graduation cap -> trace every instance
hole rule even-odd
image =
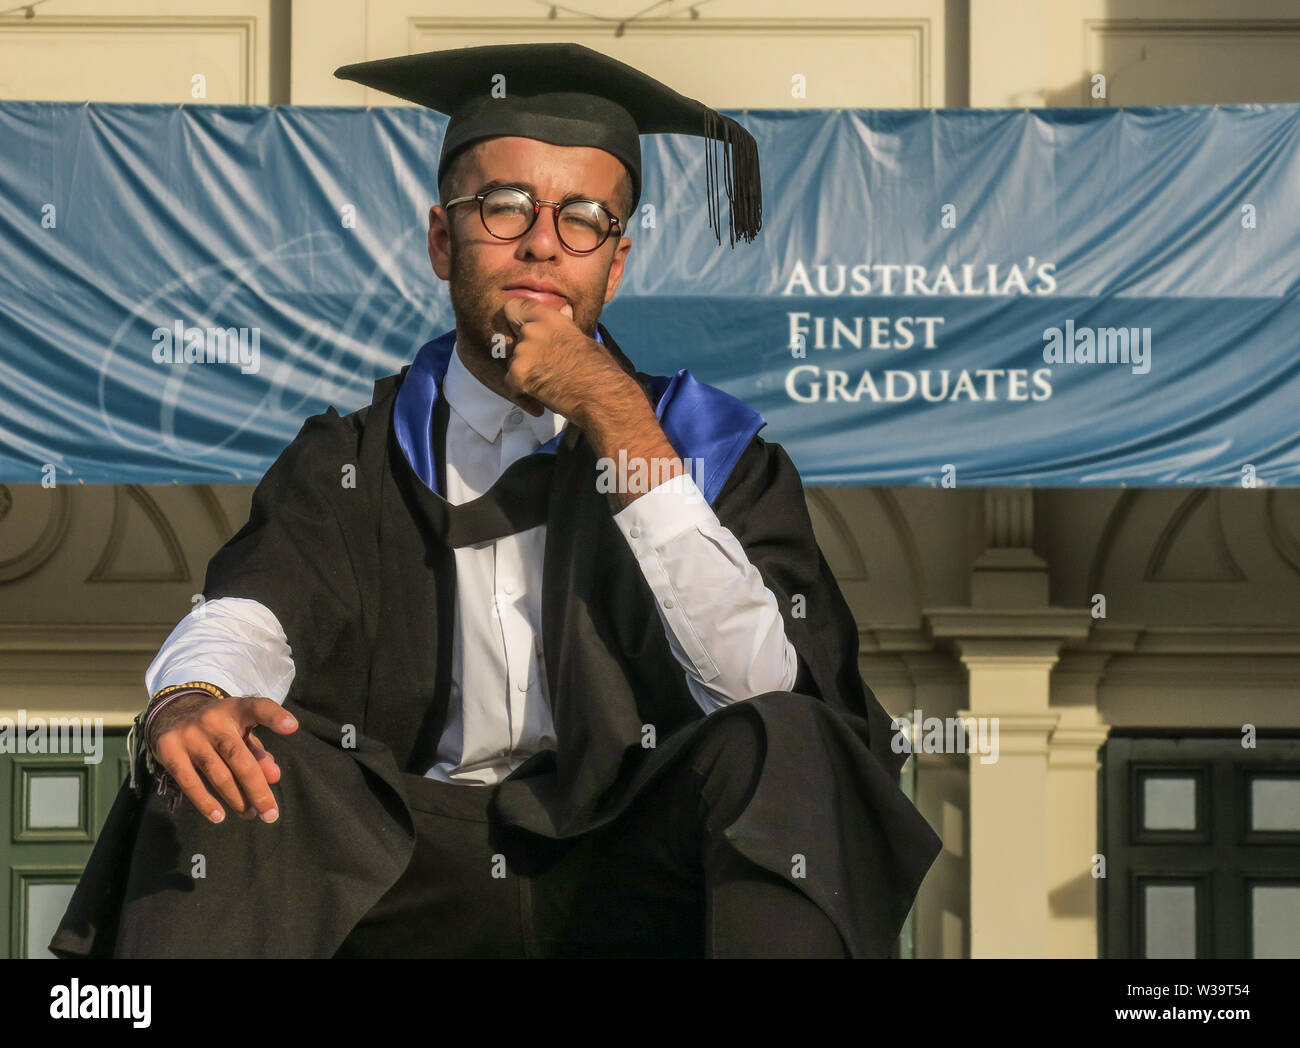
[[[742,125],[632,67],[574,42],[483,46],[425,53],[346,65],[334,72],[338,76],[450,115],[437,172],[440,181],[456,155],[477,141],[504,136],[526,137],[561,146],[589,146],[607,151],[622,161],[632,180],[633,212],[641,196],[640,134],[677,133],[707,138],[706,175],[710,227],[720,239],[717,160],[719,143],[724,147],[723,172],[730,206],[729,241],[733,248],[738,236],[751,243],[761,226],[761,189],[757,143]],[[504,76],[504,95],[495,88],[498,74]]]

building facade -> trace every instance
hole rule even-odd
[[[905,786],[944,842],[905,932],[904,954],[923,957],[1300,956],[1300,492],[1293,489],[1027,489],[810,487],[808,501],[820,543],[859,622],[861,673],[891,713],[915,723]],[[578,8],[519,0],[487,0],[472,7],[415,0],[46,0],[0,17],[0,99],[384,106],[395,101],[331,76],[337,65],[403,53],[494,43],[573,40],[633,64],[717,108],[1096,106],[1300,101],[1300,12],[1292,2],[1129,0],[713,0],[693,5],[675,0],[633,20],[640,3],[588,0]],[[12,956],[40,956],[120,781],[124,729],[146,701],[142,673],[174,623],[194,605],[209,557],[247,519],[250,486],[43,486],[33,483],[0,485],[0,717],[102,717],[105,759],[96,765],[46,754],[0,754],[0,806],[13,815],[0,850],[7,885],[0,944]]]

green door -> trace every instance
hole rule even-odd
[[[126,730],[104,730],[99,763],[87,763],[82,753],[0,753],[0,812],[10,813],[9,824],[0,840],[0,865],[5,877],[4,907],[0,911],[0,956],[11,958],[52,958],[46,946],[67,906],[99,832],[127,774]]]
[[[1300,740],[1282,732],[1244,736],[1241,731],[1161,732],[1116,729],[1102,750],[1101,839],[1108,869],[1098,883],[1103,936],[1101,956],[1117,958],[1300,958]]]

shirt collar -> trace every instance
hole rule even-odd
[[[490,443],[495,443],[500,435],[507,417],[513,412],[519,412],[539,445],[551,440],[564,428],[568,420],[545,407],[541,416],[533,416],[486,386],[466,368],[454,344],[443,384],[443,390],[449,405],[484,439]]]

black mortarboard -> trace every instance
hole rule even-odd
[[[707,137],[706,174],[710,225],[720,242],[716,144],[722,142],[725,150],[723,165],[730,208],[729,240],[733,247],[738,236],[751,243],[761,226],[761,189],[757,143],[740,123],[678,93],[643,72],[575,42],[462,48],[352,64],[337,69],[335,75],[450,115],[437,172],[439,181],[457,152],[482,139],[517,135],[563,146],[588,146],[608,151],[622,162],[632,178],[634,211],[641,194],[641,158],[639,134],[674,133]],[[504,97],[494,90],[498,73],[504,76]]]

